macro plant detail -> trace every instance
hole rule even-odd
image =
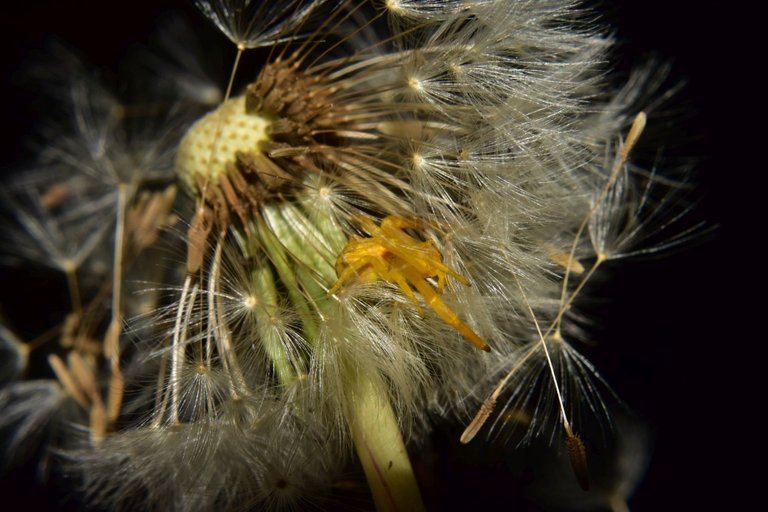
[[[42,264],[64,277],[69,297],[60,319],[32,339],[22,340],[7,317],[0,326],[4,355],[0,404],[8,453],[20,457],[32,446],[44,445],[57,469],[75,478],[86,502],[103,508],[177,510],[334,508],[344,497],[345,470],[356,453],[377,511],[424,509],[410,455],[422,446],[437,418],[465,423],[461,443],[479,443],[505,429],[522,431],[520,443],[541,437],[566,450],[578,485],[590,487],[583,423],[608,421],[598,373],[576,347],[584,329],[571,309],[596,271],[607,262],[683,243],[692,233],[684,231],[648,248],[641,245],[650,228],[674,226],[680,214],[660,179],[631,163],[632,152],[648,121],[641,99],[656,91],[658,78],[643,70],[617,92],[604,83],[610,38],[570,1],[530,0],[427,1],[289,0],[269,2],[195,0],[198,10],[230,40],[236,52],[229,81],[221,84],[166,66],[165,89],[126,101],[105,91],[71,55],[66,80],[57,91],[71,108],[70,124],[41,154],[33,169],[14,175],[3,192],[8,265]],[[244,63],[246,52],[261,52],[257,70]],[[45,366],[32,369],[30,359],[44,353]]]
[[[440,300],[439,295],[443,293],[445,287],[446,275],[450,275],[464,285],[468,285],[467,280],[443,264],[433,241],[418,242],[408,235],[402,228],[417,228],[419,223],[390,216],[383,219],[380,226],[376,226],[370,218],[362,217],[360,223],[371,237],[349,241],[337,262],[336,269],[338,280],[328,293],[332,294],[354,275],[366,281],[381,279],[397,284],[404,295],[420,308],[418,300],[414,294],[412,287],[416,289],[438,316],[455,329],[476,348],[486,351],[490,351],[489,347]],[[437,280],[436,290],[426,279],[433,278]]]

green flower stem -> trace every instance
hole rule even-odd
[[[348,378],[352,399],[349,405],[349,418],[353,441],[370,487],[378,512],[414,512],[423,511],[424,507],[409,458],[400,431],[398,423],[382,382],[377,375],[363,374],[356,372],[350,372]]]
[[[338,256],[345,246],[348,240],[344,232],[330,212],[324,209],[318,207],[309,200],[305,199],[300,203],[307,215],[307,217],[322,235],[328,244],[332,256]]]
[[[309,269],[313,270],[328,286],[332,285],[336,278],[336,274],[333,265],[337,256],[326,240],[322,231],[308,220],[299,209],[286,202],[278,207],[268,205],[264,206],[264,215],[275,235],[290,254]]]
[[[288,256],[282,246],[280,241],[276,240],[274,234],[261,222],[256,222],[260,242],[276,269],[280,279],[286,289],[292,304],[296,309],[299,316],[302,322],[303,329],[308,339],[313,340],[317,338],[318,332],[318,327],[288,259]]]
[[[309,210],[286,202],[278,205],[265,205],[262,211],[265,222],[257,222],[259,238],[294,306],[302,319],[304,333],[311,345],[315,345],[319,334],[315,315],[322,315],[330,309],[331,301],[327,296],[327,291],[337,279],[333,264],[346,243],[346,237],[332,217],[326,219],[317,209]],[[349,400],[346,406],[348,419],[353,441],[368,481],[378,512],[416,512],[425,510],[396,416],[390,402],[386,387],[377,373],[364,373],[355,369],[347,372],[346,379]],[[272,360],[281,383],[295,378],[295,372],[277,338],[271,341],[263,336],[267,352]],[[262,297],[266,303],[276,303],[276,287],[269,269],[257,271],[257,283],[272,295]]]
[[[252,272],[251,276],[259,303],[255,309],[260,339],[263,346],[274,367],[278,379],[281,385],[287,386],[293,383],[297,377],[297,369],[294,365],[298,362],[291,361],[279,336],[271,326],[272,319],[278,307],[278,298],[272,270],[267,266],[257,268]]]

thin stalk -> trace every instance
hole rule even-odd
[[[347,238],[333,215],[326,209],[318,206],[316,199],[306,199],[300,199],[300,204],[307,213],[308,218],[322,235],[328,243],[333,254],[338,255],[343,249],[347,242]]]
[[[82,313],[82,303],[77,276],[77,264],[70,260],[64,260],[62,267],[66,276],[70,297],[73,312],[79,315]]]
[[[564,427],[569,434],[572,435],[571,425],[564,405],[564,400],[551,356],[544,336],[537,318],[530,303],[519,279],[515,277],[516,283],[537,331],[542,348],[546,357],[552,380],[553,385],[556,392],[562,420]]]
[[[128,199],[131,193],[131,187],[121,183],[118,188],[118,196],[113,261],[113,274],[111,320],[104,341],[104,353],[110,363],[110,370],[111,376],[109,381],[108,402],[108,419],[112,424],[116,421],[122,404],[124,387],[124,381],[120,366],[120,336],[122,329],[122,292],[124,247],[125,237],[125,217]]]
[[[233,341],[231,337],[231,333],[225,322],[225,315],[219,297],[219,289],[222,251],[223,249],[222,236],[217,241],[209,275],[208,290],[208,309],[209,327],[224,365],[230,378],[230,391],[233,396],[240,396],[247,387],[244,376],[237,360]]]
[[[282,386],[287,386],[294,382],[297,377],[294,367],[279,336],[270,326],[272,317],[276,312],[278,305],[277,291],[271,269],[264,266],[254,270],[251,275],[254,285],[253,289],[258,293],[257,300],[254,310],[257,321],[261,343],[272,363],[279,382]]]
[[[294,258],[315,271],[324,281],[332,283],[336,277],[334,267],[335,257],[330,246],[320,230],[312,223],[296,208],[288,204],[284,204],[279,207],[265,206],[263,210],[265,219],[269,224],[272,231]]]
[[[187,334],[187,329],[189,318],[198,290],[197,284],[194,285],[191,295],[188,291],[193,277],[188,275],[185,279],[180,300],[177,309],[172,342],[170,386],[171,400],[171,405],[170,420],[172,424],[178,424],[180,406],[182,371],[184,363],[185,346]]]
[[[276,269],[280,279],[284,285],[291,301],[302,321],[303,329],[308,339],[317,339],[318,327],[300,287],[287,255],[281,244],[264,224],[263,222],[257,219],[256,223],[259,240],[270,260]]]
[[[160,428],[164,414],[167,409],[169,394],[164,386],[167,371],[168,359],[168,355],[166,351],[163,355],[160,362],[160,367],[157,379],[157,387],[155,395],[153,418],[151,425],[151,428],[156,429]]]
[[[596,209],[603,200],[617,179],[621,171],[624,167],[632,150],[637,142],[645,127],[647,118],[645,112],[640,111],[635,118],[619,152],[618,159],[612,168],[607,182],[590,208],[578,229],[571,246],[568,258],[568,263],[561,288],[560,311],[557,318],[553,323],[553,327],[559,332],[562,317],[567,307],[567,293],[572,264],[575,259],[576,248]],[[552,330],[551,326],[547,331],[547,335]],[[604,256],[598,254],[599,258]]]

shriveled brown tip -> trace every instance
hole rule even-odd
[[[488,345],[486,345],[481,348],[481,350],[482,350],[489,353],[491,352],[491,347]]]
[[[463,444],[467,444],[474,438],[485,423],[494,409],[496,404],[496,400],[494,396],[491,396],[482,404],[478,412],[462,434],[459,441]]]
[[[69,185],[62,183],[55,183],[46,189],[39,198],[40,205],[47,210],[53,209],[61,205],[71,194],[72,190]]]
[[[116,422],[119,416],[122,404],[124,392],[124,379],[119,367],[119,364],[114,364],[111,369],[112,373],[108,386],[107,415],[109,421],[112,425]]]
[[[585,491],[589,490],[589,474],[586,455],[585,445],[578,435],[573,433],[569,433],[567,442],[568,444],[568,453],[571,465],[577,480],[581,488]]]
[[[187,272],[193,274],[197,272],[202,265],[205,255],[204,253],[207,239],[213,227],[213,212],[204,207],[198,210],[193,219],[187,233]]]
[[[547,256],[550,260],[552,262],[564,268],[569,270],[571,274],[578,275],[582,274],[585,270],[582,264],[577,260],[571,258],[571,255],[561,250],[554,246],[548,245],[544,246]]]
[[[104,441],[107,429],[107,414],[105,409],[103,403],[99,401],[92,404],[89,415],[90,419],[89,427],[90,431],[90,438],[93,445],[98,446]]]
[[[121,315],[117,314],[110,323],[104,338],[103,347],[105,357],[111,360],[115,360],[119,359],[119,340],[122,329],[122,322]]]
[[[475,420],[465,429],[460,438],[460,444],[467,444],[473,440],[479,430],[480,426],[476,425],[476,421]]]

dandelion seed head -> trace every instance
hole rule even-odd
[[[239,505],[280,509],[311,505],[307,498],[327,495],[337,470],[356,448],[375,497],[383,488],[409,494],[382,477],[380,462],[392,462],[419,499],[405,445],[423,440],[436,415],[464,419],[479,410],[470,438],[518,429],[520,441],[578,439],[583,418],[606,418],[600,375],[577,350],[578,320],[573,304],[601,262],[631,254],[653,215],[645,214],[653,196],[632,186],[631,136],[622,140],[636,96],[630,89],[606,100],[604,63],[611,39],[582,20],[572,2],[490,0],[281,1],[197,0],[197,8],[238,48],[229,85],[208,83],[202,66],[149,65],[167,71],[169,82],[156,88],[164,99],[172,90],[180,116],[159,116],[150,108],[118,100],[90,79],[77,78],[69,89],[72,126],[40,157],[44,170],[8,192],[19,255],[43,262],[67,275],[73,308],[48,356],[57,381],[43,398],[49,412],[36,414],[15,382],[0,391],[0,399],[24,433],[35,434],[62,403],[73,406],[67,417],[87,435],[65,447],[93,502],[103,506],[209,511]],[[185,226],[186,263],[159,270],[147,270],[174,209]],[[267,46],[260,70],[241,65],[244,51]],[[139,278],[157,281],[140,301],[131,297]],[[141,329],[125,332],[125,320],[140,315]],[[176,198],[172,180],[181,181],[189,194]]]
[[[449,393],[487,371],[490,361],[457,362],[462,353],[445,349],[441,344],[462,339],[431,311],[425,313],[412,291],[391,267],[402,263],[360,223],[368,215],[379,221],[402,216],[430,219],[424,226],[410,225],[424,243],[431,245],[474,286],[467,291],[425,275],[420,296],[439,286],[439,295],[424,300],[440,305],[449,325],[476,336],[472,327],[508,343],[518,334],[528,335],[530,321],[514,281],[522,278],[544,310],[555,306],[560,268],[547,254],[546,246],[567,247],[563,226],[576,226],[587,207],[587,182],[579,174],[595,156],[570,128],[568,119],[582,116],[606,40],[597,34],[557,29],[568,9],[536,4],[530,25],[520,21],[530,16],[501,2],[458,2],[438,5],[387,3],[389,11],[418,10],[429,22],[394,39],[399,54],[331,60],[303,67],[302,57],[268,62],[246,92],[244,107],[248,114],[270,120],[234,154],[224,149],[231,170],[223,171],[206,160],[200,164],[225,177],[218,192],[206,198],[215,219],[237,219],[247,232],[256,229],[261,240],[243,252],[250,257],[263,251],[259,269],[289,289],[286,305],[260,300],[249,321],[222,316],[232,327],[251,325],[246,331],[290,354],[290,367],[308,374],[318,393],[339,397],[325,413],[332,423],[344,423],[344,378],[350,367],[365,368],[385,377],[403,424],[418,423],[419,392],[433,396],[449,369],[461,368]],[[219,119],[220,134],[206,130],[199,144],[224,148],[228,123]],[[307,295],[306,311],[287,324],[270,312],[300,304]],[[256,352],[267,360],[243,359],[279,374],[271,348]],[[433,332],[441,336],[416,337],[392,318],[409,316],[418,333]],[[237,292],[238,308],[252,309],[254,293]],[[357,244],[359,250],[346,252],[348,267],[338,265],[339,252],[345,244]],[[334,282],[345,271],[344,281],[384,282],[377,288]],[[314,294],[324,289],[335,295],[335,306],[317,306],[326,300]],[[500,351],[513,360],[520,342]],[[519,28],[518,32],[498,32],[499,24]],[[509,315],[509,303],[521,314]],[[283,200],[296,197],[297,207]],[[217,331],[201,326],[217,338]]]

